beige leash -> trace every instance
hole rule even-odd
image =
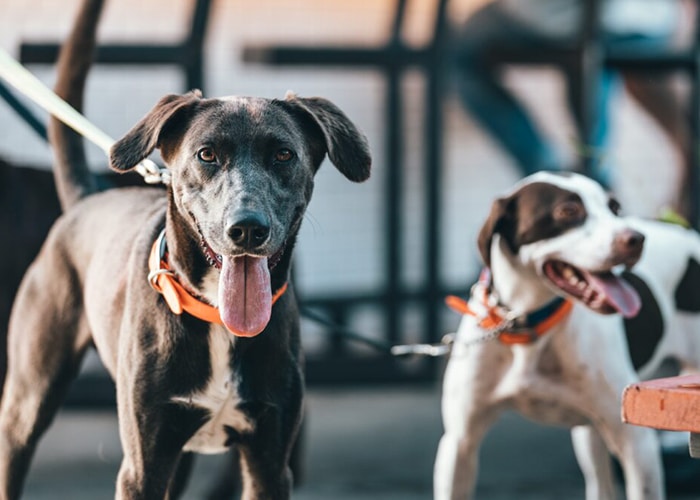
[[[95,144],[108,155],[111,147],[115,141],[47,87],[43,83],[5,51],[0,48],[0,77],[43,109],[80,134]],[[169,183],[169,172],[159,167],[149,159],[145,159],[134,168],[148,184]]]

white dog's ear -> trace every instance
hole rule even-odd
[[[513,232],[514,224],[514,208],[513,197],[499,198],[493,202],[490,213],[480,230],[477,241],[478,247],[482,260],[486,267],[490,267],[490,259],[493,236],[497,233],[502,234],[507,233],[506,236],[511,237]]]

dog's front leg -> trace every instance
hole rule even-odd
[[[124,412],[120,411],[120,432],[124,454],[117,481],[116,500],[144,500],[165,499],[184,444],[187,440],[179,430],[189,427],[187,435],[192,435],[196,427],[192,414],[182,409],[174,412],[165,419],[161,419],[157,413],[145,411],[136,419],[132,416],[125,424]]]
[[[121,442],[124,454],[117,481],[116,498],[120,500],[158,500],[168,498],[167,494],[184,445],[207,418],[206,410],[173,402],[165,395],[170,393],[158,386],[141,372],[141,376],[133,377],[130,383],[118,384],[118,407]]]
[[[497,412],[493,411],[488,413],[480,412],[471,414],[461,431],[454,429],[446,429],[440,440],[434,467],[434,500],[463,500],[471,497],[475,488],[478,471],[478,451],[485,434],[496,418]]]
[[[594,379],[589,380],[590,385],[579,393],[589,395],[581,399],[587,400],[587,413],[598,434],[603,440],[609,451],[618,458],[624,472],[626,497],[629,500],[660,500],[665,498],[663,484],[663,473],[657,433],[652,429],[634,426],[623,423],[620,417],[621,395],[625,386],[635,380],[631,370],[625,374],[621,373],[619,362],[616,373],[614,365],[608,365],[608,369],[601,369],[599,373],[606,373],[609,378],[605,383],[595,383]],[[593,433],[587,436],[588,443],[582,440],[577,443],[577,456],[580,460],[581,445],[587,446],[596,452],[588,459],[597,461],[592,471],[601,473],[602,450]],[[587,481],[587,498],[607,498],[594,496],[593,492],[589,493],[589,486]],[[602,476],[598,476],[597,481],[606,480],[605,476],[610,472],[605,470]],[[581,463],[583,468],[585,474],[585,464]]]
[[[598,432],[591,426],[576,426],[571,429],[572,440],[577,460],[585,478],[586,500],[610,500],[616,497],[613,479],[610,454]]]
[[[660,453],[660,447],[657,432],[653,429],[638,427],[620,423],[619,428],[610,433],[610,438],[616,451],[624,473],[626,497],[629,500],[660,500],[665,498],[664,487],[663,468]]]
[[[252,446],[241,446],[241,453],[242,475],[243,481],[243,489],[240,500],[286,500],[290,498],[293,481],[291,470],[287,463],[283,463],[273,457],[274,453],[265,456],[260,449],[274,447],[270,441],[263,445],[260,440],[256,440]]]
[[[491,394],[497,381],[496,377],[488,376],[487,364],[493,360],[489,354],[489,350],[476,347],[461,349],[457,346],[446,369],[443,383],[442,412],[444,432],[439,444],[434,467],[434,500],[463,500],[471,496],[475,487],[478,469],[478,451],[484,436],[499,414],[499,407],[492,402]]]
[[[297,437],[302,411],[301,399],[302,389],[301,375],[295,367],[288,372],[290,398],[283,397],[276,403],[249,402],[240,405],[255,423],[254,433],[241,437],[239,448],[243,488],[241,500],[285,500],[290,499],[293,479],[289,463],[291,451]]]
[[[285,426],[281,415],[274,406],[265,409],[265,415],[258,421],[254,435],[247,437],[239,447],[241,458],[241,466],[243,489],[241,500],[286,500],[290,498],[293,481],[291,470],[288,463],[292,443],[296,434],[296,428],[291,435],[283,430]]]

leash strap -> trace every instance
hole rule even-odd
[[[68,126],[95,144],[109,156],[109,152],[114,140],[62,99],[6,52],[0,48],[0,77],[42,108]],[[162,169],[149,159],[144,159],[134,168],[143,178],[148,184],[169,183],[169,173],[166,169]]]
[[[440,343],[432,344],[411,344],[391,345],[384,342],[358,333],[329,319],[310,308],[305,307],[300,310],[302,316],[328,328],[332,329],[333,333],[352,341],[361,343],[371,348],[380,353],[397,357],[407,357],[415,355],[437,357],[446,355],[450,353],[454,339],[454,333],[446,334],[442,339]]]
[[[165,236],[165,230],[163,230],[153,244],[149,259],[149,269],[148,280],[150,285],[163,296],[171,311],[177,315],[181,315],[183,311],[197,318],[210,323],[223,325],[219,312],[217,308],[193,296],[178,280],[174,272],[170,269],[167,258],[167,246]],[[289,283],[285,282],[283,286],[275,292],[272,298],[273,306],[286,291]]]

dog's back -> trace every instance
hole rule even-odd
[[[644,251],[641,259],[629,273],[631,282],[640,293],[643,303],[641,311],[636,317],[625,320],[625,326],[631,358],[643,379],[651,374],[665,358],[675,358],[686,368],[699,368],[700,352],[700,236],[696,231],[672,224],[656,221],[630,218],[631,224],[646,236]]]
[[[39,252],[53,224],[62,212],[56,189],[53,173],[47,170],[16,166],[0,159],[0,239],[11,244],[5,244],[0,249],[2,256],[0,260],[0,345],[0,388],[4,379],[5,369],[5,350],[7,330],[12,305],[16,293],[25,272]],[[99,174],[95,177],[99,189],[110,189],[140,185],[143,183],[138,175]]]

